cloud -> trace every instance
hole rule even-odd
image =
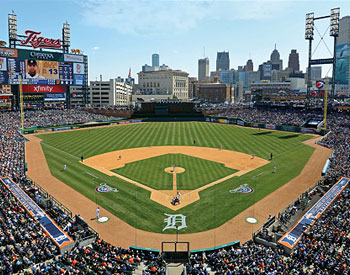
[[[96,46],[92,47],[92,52],[95,53],[99,50],[100,50],[100,47],[99,46]]]
[[[195,29],[197,25],[208,23],[215,23],[215,21],[220,21],[229,23],[238,20],[257,20],[272,17],[277,13],[287,9],[291,2],[289,1],[248,1],[200,0],[151,0],[126,0],[122,1],[104,0],[89,0],[81,3],[82,11],[82,17],[86,24],[107,29],[114,29],[121,33],[153,35],[168,33],[168,34],[185,32]]]

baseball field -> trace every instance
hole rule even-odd
[[[301,134],[240,127],[229,125],[200,122],[161,122],[133,124],[44,134],[38,135],[51,174],[60,181],[71,187],[94,203],[135,228],[151,232],[172,234],[177,231],[169,225],[168,215],[181,215],[186,223],[178,233],[192,233],[205,231],[219,227],[296,177],[300,174],[315,149],[302,143],[314,136]],[[174,205],[170,201],[180,193],[180,204]]]

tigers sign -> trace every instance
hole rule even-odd
[[[41,32],[38,32],[30,30],[26,30],[25,33],[27,36],[21,43],[22,46],[26,46],[29,44],[35,49],[39,48],[54,49],[59,49],[62,47],[60,39],[44,38],[46,37],[37,36],[41,34]]]

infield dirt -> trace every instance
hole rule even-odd
[[[85,159],[83,164],[110,176],[115,176],[123,180],[136,185],[151,192],[151,199],[164,206],[174,210],[178,210],[200,199],[199,192],[214,185],[218,184],[231,178],[237,176],[241,176],[270,162],[258,157],[253,157],[244,153],[227,150],[222,150],[214,148],[190,146],[153,146],[151,147],[146,147],[134,148],[105,153]],[[239,171],[193,190],[181,190],[181,203],[177,205],[171,205],[172,198],[176,196],[178,191],[175,187],[173,190],[156,190],[112,171],[110,171],[122,167],[126,164],[166,154],[184,154],[190,156],[204,159],[224,164],[227,167]],[[176,174],[174,178],[176,186]]]

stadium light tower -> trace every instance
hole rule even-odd
[[[307,94],[308,99],[310,94],[310,89],[312,85],[311,78],[311,66],[314,65],[332,64],[332,86],[331,97],[334,98],[335,94],[335,80],[336,58],[336,46],[337,38],[339,34],[339,26],[340,8],[334,8],[330,10],[330,15],[318,17],[314,17],[314,13],[310,13],[306,14],[305,35],[305,39],[310,41],[309,42],[308,69]],[[330,17],[330,36],[334,37],[333,57],[331,58],[316,59],[312,59],[312,41],[314,38],[314,21],[317,20],[325,19]],[[322,36],[320,41],[324,41]]]
[[[309,96],[311,84],[311,64],[312,46],[312,42],[314,34],[314,13],[309,13],[307,14],[306,15],[305,34],[305,39],[308,40],[309,40],[309,44],[308,63],[308,70],[307,91],[307,99]]]
[[[63,52],[65,53],[69,53],[70,41],[70,24],[67,22],[63,24],[62,34],[63,48]]]
[[[9,41],[9,47],[12,48],[16,48],[17,34],[17,17],[13,12],[12,14],[8,14],[8,23]]]
[[[331,8],[330,25],[330,36],[333,36],[334,38],[334,48],[333,61],[332,80],[332,95],[334,98],[335,94],[335,82],[336,54],[336,48],[337,38],[339,35],[339,22],[340,12],[340,8],[333,8],[332,10]]]

